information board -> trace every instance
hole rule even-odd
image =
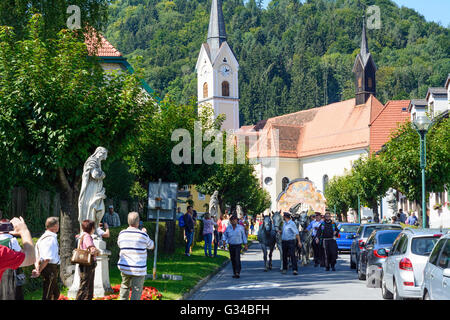
[[[149,183],[148,204],[148,214],[147,218],[150,220],[156,220],[157,216],[158,206],[159,208],[159,220],[175,220],[176,218],[177,197],[178,187],[178,183],[174,182],[161,182],[160,185],[158,181]],[[160,198],[161,200],[156,199]]]

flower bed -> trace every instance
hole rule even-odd
[[[143,287],[143,291],[142,293],[141,300],[161,300],[162,298],[162,294],[158,292],[159,291],[155,288],[146,286],[148,287]],[[119,300],[120,285],[116,285],[112,287],[114,293],[113,294],[102,297],[94,298],[93,300]],[[60,296],[58,300],[70,300],[68,297],[61,295]],[[129,299],[131,296],[131,291],[130,294]]]

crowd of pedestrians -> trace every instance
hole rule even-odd
[[[21,288],[17,270],[22,267],[34,265],[31,275],[32,278],[42,277],[42,300],[57,300],[60,296],[59,282],[60,268],[60,253],[57,235],[59,231],[59,217],[48,217],[45,223],[45,231],[35,244],[34,244],[30,233],[22,217],[1,221],[0,238],[0,300],[23,300],[23,295],[18,294],[17,290]],[[117,245],[120,250],[117,266],[121,273],[122,279],[119,296],[119,300],[140,300],[142,294],[145,277],[147,273],[147,250],[151,250],[155,247],[153,241],[149,237],[145,228],[140,228],[141,224],[138,212],[129,212],[128,217],[128,228],[121,231],[118,236]],[[78,291],[76,295],[76,300],[92,300],[94,296],[94,281],[97,264],[96,259],[102,252],[95,246],[94,233],[101,238],[110,238],[109,226],[120,226],[120,219],[113,206],[109,206],[109,212],[105,214],[103,221],[97,228],[93,220],[84,220],[81,224],[81,233],[76,236],[77,248],[88,251],[92,258],[92,263],[88,265],[78,265],[80,282]],[[15,236],[22,238],[22,248],[19,244]]]

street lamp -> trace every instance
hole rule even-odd
[[[422,179],[422,224],[423,228],[426,228],[426,208],[425,185],[425,178],[426,156],[426,135],[432,124],[432,121],[425,115],[421,115],[414,119],[412,123],[412,127],[417,131],[420,136],[420,164]]]

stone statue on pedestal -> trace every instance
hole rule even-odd
[[[218,195],[218,191],[216,190],[211,197],[209,204],[209,212],[211,217],[217,217],[217,216],[219,213],[219,204]]]
[[[389,188],[387,192],[386,200],[387,202],[387,216],[391,217],[395,215],[396,215],[398,209],[397,202],[396,192],[393,188]]]
[[[83,220],[89,219],[95,222],[95,228],[98,228],[105,212],[104,198],[106,200],[105,190],[103,186],[103,180],[106,176],[101,167],[101,161],[107,159],[107,150],[102,147],[98,147],[92,155],[88,158],[83,167],[82,182],[78,203],[79,211],[79,218],[80,226]]]
[[[98,147],[92,155],[88,158],[83,167],[82,182],[78,203],[79,211],[79,215],[78,220],[80,224],[80,233],[81,231],[81,223],[85,220],[91,220],[95,222],[95,227],[96,233],[105,211],[104,199],[106,199],[105,190],[103,186],[103,181],[106,176],[101,167],[101,161],[106,160],[108,151],[102,147]],[[97,263],[94,281],[94,297],[100,297],[112,292],[109,279],[109,255],[112,253],[106,249],[106,242],[101,239],[98,235],[94,235],[94,245],[100,252],[96,259]],[[80,283],[79,268],[76,264],[74,279],[68,293],[68,298],[75,298],[79,289]]]
[[[237,205],[236,208],[237,217],[240,219],[243,218],[244,214],[242,207],[239,205]]]

